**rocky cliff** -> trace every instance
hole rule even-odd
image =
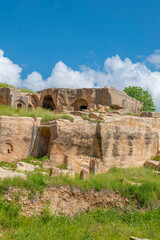
[[[124,116],[113,114],[108,115],[104,114],[101,121],[91,119],[87,120],[83,120],[81,116],[73,116],[75,122],[71,122],[68,120],[57,120],[42,124],[40,119],[12,117],[8,117],[2,116],[0,120],[0,161],[5,161],[10,162],[17,161],[31,155],[38,157],[48,155],[49,160],[44,163],[44,167],[47,168],[54,167],[63,163],[66,163],[68,169],[77,172],[81,172],[82,168],[94,173],[101,173],[106,171],[112,167],[131,167],[142,166],[144,162],[157,154],[159,150],[159,141],[160,127],[159,118]]]

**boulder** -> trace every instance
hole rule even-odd
[[[18,177],[22,177],[20,178],[26,179],[26,175],[24,173],[20,173],[15,171],[9,170],[4,169],[0,167],[0,179],[11,178]]]
[[[24,171],[31,172],[32,172],[36,170],[36,169],[40,169],[40,167],[39,166],[35,166],[31,164],[23,162],[18,162],[16,166],[16,169],[19,171],[26,172]]]
[[[145,167],[152,167],[157,170],[160,171],[160,161],[152,160],[148,160],[150,161],[146,161],[144,164]]]

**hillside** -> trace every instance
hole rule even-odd
[[[19,178],[1,180],[0,184],[1,190],[1,206],[0,213],[1,239],[73,239],[73,235],[76,235],[76,239],[130,239],[130,235],[150,239],[159,239],[160,231],[159,205],[160,191],[160,177],[151,169],[142,168],[124,169],[111,169],[107,174],[92,175],[86,180],[81,179],[77,174],[75,179],[68,177],[51,177],[46,171],[46,176],[39,173],[45,169],[39,169],[32,173],[27,173],[27,179],[23,180]],[[24,161],[37,165],[41,167],[42,159],[38,160],[28,159]],[[1,166],[12,168],[16,166],[3,163]],[[69,216],[64,215],[64,213],[69,214]],[[87,211],[84,213],[85,207]]]
[[[148,239],[160,239],[160,163],[159,136],[160,132],[159,113],[128,113],[121,109],[114,109],[108,106],[97,105],[97,109],[80,109],[84,111],[71,110],[61,111],[57,109],[47,109],[40,107],[32,108],[16,107],[2,104],[0,108],[0,213],[0,239],[11,239],[64,239],[72,240],[74,235],[76,240],[95,239],[135,239],[130,236]],[[145,168],[144,162],[153,158],[157,161],[153,164],[148,161]],[[41,95],[40,101],[44,100]],[[17,96],[22,98],[23,94]]]

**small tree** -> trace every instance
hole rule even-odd
[[[141,87],[137,86],[128,86],[130,87],[125,87],[125,89],[123,90],[127,95],[136,99],[137,100],[138,100],[143,103],[143,111],[155,111],[155,107],[152,96],[151,95],[148,90],[143,90]]]

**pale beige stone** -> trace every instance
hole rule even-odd
[[[26,179],[26,175],[24,173],[20,173],[15,171],[3,169],[4,168],[0,167],[0,179],[10,178],[21,177],[21,178]]]
[[[23,162],[18,162],[16,166],[16,169],[19,171],[26,172],[24,171],[31,172],[32,172],[36,170],[36,169],[40,169],[40,167],[39,166],[35,166],[31,164]]]
[[[76,176],[75,175],[75,174],[74,170],[62,169],[54,167],[53,166],[50,170],[50,174],[52,177],[57,176],[61,176],[62,175],[63,176],[68,175],[72,177]]]
[[[130,239],[131,240],[148,240],[150,239],[139,238],[131,236]]]
[[[28,117],[17,117],[1,116],[0,121],[0,161],[10,162],[14,162],[23,159],[27,158],[32,152],[37,133],[38,127],[40,125],[41,119],[36,119]]]

